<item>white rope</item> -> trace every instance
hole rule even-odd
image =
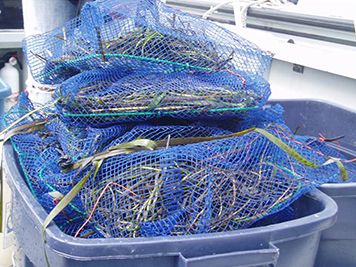
[[[235,24],[237,28],[242,28],[243,24],[242,26],[242,19],[241,15],[242,15],[240,8],[241,5],[240,0],[233,0],[233,10],[234,14]]]
[[[246,27],[247,18],[247,14],[248,10],[251,6],[259,6],[266,3],[267,1],[271,1],[269,0],[252,0],[250,1],[244,5],[241,11],[241,25],[242,27]],[[272,1],[274,0],[270,0]]]
[[[240,27],[244,27],[246,26],[247,14],[249,7],[254,6],[276,6],[289,5],[293,5],[292,3],[287,0],[233,0],[227,0],[229,1],[224,1],[214,6],[210,6],[212,7],[206,12],[202,15],[202,18],[206,19],[211,15],[217,10],[222,7],[228,4],[232,4],[233,6],[234,15],[235,21],[236,26]],[[244,4],[240,3],[244,1]],[[242,9],[240,10],[241,5]]]
[[[227,0],[227,1],[222,2],[216,5],[211,7],[208,11],[203,14],[202,18],[206,19],[217,10],[222,7],[226,5],[231,3],[232,2],[231,0]]]
[[[248,9],[252,6],[258,6],[262,7],[267,6],[278,6],[289,5],[293,5],[292,3],[287,0],[249,0],[245,1],[247,2],[244,6],[241,11],[241,23],[242,27],[246,27],[247,15]]]

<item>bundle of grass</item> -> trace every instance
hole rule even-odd
[[[60,86],[57,95],[60,100],[57,105],[63,119],[75,125],[87,125],[102,126],[117,123],[142,121],[154,118],[168,117],[185,119],[212,118],[217,116],[236,117],[242,117],[246,112],[260,108],[266,101],[270,93],[269,84],[259,76],[254,76],[254,79],[244,79],[248,76],[226,71],[208,74],[204,73],[173,73],[169,74],[133,72],[123,69],[106,69],[85,72],[69,79]]]

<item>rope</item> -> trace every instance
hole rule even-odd
[[[245,27],[246,25],[247,15],[248,9],[252,6],[261,6],[259,7],[272,6],[293,5],[292,3],[287,0],[227,0],[229,1],[224,1],[214,6],[210,6],[212,7],[206,12],[202,15],[202,18],[206,19],[216,11],[220,8],[228,4],[232,4],[235,18],[235,22],[236,26],[241,27]],[[244,4],[240,3],[244,1]]]
[[[232,2],[231,0],[227,0],[227,1],[222,2],[214,6],[211,6],[211,7],[207,12],[203,14],[202,18],[205,19],[206,19],[217,10],[222,7]]]
[[[246,27],[247,15],[248,9],[252,6],[266,7],[267,6],[278,6],[289,5],[293,5],[292,3],[287,0],[248,0],[245,2],[247,2],[243,7],[241,11],[241,23],[242,27]]]

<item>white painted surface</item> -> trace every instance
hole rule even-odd
[[[13,248],[11,247],[5,250],[3,249],[0,250],[0,267],[12,267],[12,256]],[[4,243],[3,242],[3,237],[1,233],[0,235],[0,244]]]
[[[66,22],[75,17],[76,13],[76,6],[69,1],[57,0],[22,0],[24,20],[24,24],[25,32],[26,36],[43,33],[52,30],[57,27],[62,25]]]
[[[336,17],[349,18],[351,19],[356,18],[356,0],[299,0],[297,7],[296,5],[297,10],[302,11],[306,13],[313,14],[323,15]]]
[[[22,41],[25,35],[23,30],[0,30],[0,48],[21,48],[22,46]]]
[[[351,78],[356,79],[356,68],[350,66],[355,66],[356,58],[356,47],[337,44],[288,35],[246,28],[237,30],[235,26],[224,24],[219,24],[236,33],[258,45],[262,49],[272,52],[275,59],[298,64],[332,73]],[[289,39],[293,39],[294,44],[288,43]]]
[[[304,68],[304,73],[298,73],[293,70],[293,64],[278,60],[274,60],[271,69],[269,77],[272,92],[271,99],[310,99],[321,100],[339,105],[356,112],[356,79],[352,79],[344,76],[337,75],[311,68]]]

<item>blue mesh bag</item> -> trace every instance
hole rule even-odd
[[[32,75],[36,81],[47,84],[58,84],[72,76],[86,70],[116,66],[149,72],[160,72],[167,73],[187,71],[208,72],[214,72],[226,69],[246,75],[263,74],[269,66],[271,61],[271,54],[265,52],[246,40],[209,21],[182,12],[171,8],[157,0],[100,0],[86,4],[83,8],[80,16],[74,19],[63,26],[45,34],[28,37],[24,42],[24,50]]]
[[[278,104],[272,105],[267,104],[259,108],[254,110],[248,113],[241,119],[239,123],[236,124],[237,127],[233,130],[238,131],[253,127],[265,128],[268,124],[273,123],[280,124],[278,125],[283,125],[285,124],[284,117],[284,110],[282,106]]]
[[[24,94],[17,105],[3,117],[3,127],[8,126],[26,114],[26,118],[13,128],[12,144],[17,154],[27,184],[33,195],[48,213],[80,182],[85,181],[76,196],[53,220],[64,233],[77,237],[90,238],[174,236],[229,231],[284,221],[295,218],[294,201],[304,194],[324,183],[354,181],[356,174],[355,164],[325,143],[309,137],[295,136],[284,123],[282,106],[265,106],[270,93],[269,83],[262,77],[271,63],[271,55],[243,39],[210,22],[170,8],[157,0],[99,0],[85,5],[80,16],[63,26],[45,34],[30,37],[25,40],[25,52],[33,77],[41,83],[57,84],[53,106],[36,110]]]
[[[77,128],[63,124],[52,113],[39,112],[27,117],[23,125],[38,121],[45,121],[42,128],[12,136],[11,141],[18,155],[27,184],[35,197],[47,212],[51,211],[66,194],[84,177],[89,177],[79,193],[54,221],[65,233],[84,238],[117,237],[168,236],[230,231],[259,225],[263,222],[275,223],[293,218],[295,212],[291,204],[302,195],[324,183],[333,182],[342,182],[343,172],[336,160],[342,164],[351,181],[356,177],[355,164],[337,155],[331,148],[324,148],[325,143],[305,137],[294,136],[284,124],[268,122],[279,110],[278,106],[259,111],[261,118],[265,118],[258,131],[251,129],[239,134],[217,127],[196,123],[188,125],[138,124],[126,125],[121,128],[117,125],[106,128]],[[20,102],[4,119],[4,126],[8,125],[33,109],[26,96],[20,96]],[[153,142],[154,146],[131,145],[137,141]],[[85,152],[75,157],[67,157],[75,154],[77,147],[82,147]],[[95,161],[99,158],[103,161],[95,173]],[[288,150],[280,146],[280,141],[289,146]],[[88,162],[79,168],[81,162]]]
[[[131,140],[145,136],[152,138],[166,138],[171,135],[172,137],[203,136],[226,134],[230,132],[218,128],[198,126],[152,126],[148,125],[124,126],[117,125],[109,128],[81,128],[69,127],[56,118],[44,114],[47,112],[37,112],[22,121],[20,125],[30,124],[37,121],[46,121],[45,128],[24,134],[18,134],[12,137],[11,141],[15,150],[19,156],[19,161],[27,183],[32,193],[48,213],[58,204],[62,197],[70,191],[76,180],[77,172],[63,172],[61,166],[100,151],[106,146],[110,147],[109,143],[112,139]],[[80,199],[77,197],[55,218],[55,222],[65,233],[73,235],[78,231],[79,227],[83,225],[86,213]],[[17,105],[2,118],[2,123],[5,127],[32,111],[34,107],[28,99],[26,95],[22,94]],[[103,236],[90,224],[82,228],[79,237],[92,238]]]
[[[29,133],[16,135],[11,138],[11,142],[15,151],[19,155],[18,159],[27,184],[33,195],[48,213],[57,205],[62,197],[72,188],[72,184],[69,182],[72,177],[66,177],[64,176],[59,179],[55,179],[55,182],[49,183],[48,178],[54,173],[54,177],[58,177],[58,163],[60,158],[63,154],[56,135],[46,129],[42,129]],[[76,229],[84,223],[85,215],[85,211],[79,198],[77,198],[68,206],[55,218],[55,222],[64,233],[71,234]],[[18,104],[2,117],[2,127],[6,127],[23,116],[34,110],[34,107],[25,94],[21,94],[19,98]],[[39,121],[47,120],[49,117],[42,112],[36,112],[20,122],[17,126],[29,124]],[[83,230],[82,235],[91,235],[100,236],[89,223]]]
[[[110,127],[104,128],[100,128],[84,127],[86,128],[71,127],[67,125],[58,119],[52,119],[47,125],[48,130],[54,135],[55,135],[63,151],[63,162],[70,161],[74,161],[84,157],[88,157],[94,153],[100,151],[109,143],[114,139],[122,135],[128,130],[128,126],[121,125],[117,125]]]
[[[270,105],[271,104],[266,104],[261,107],[251,110],[245,113],[240,117],[233,117],[229,118],[219,117],[213,117],[210,119],[204,120],[200,120],[199,123],[200,125],[213,126],[227,130],[233,132],[237,132],[245,130],[251,128],[260,128],[264,129],[271,123],[277,124],[282,126],[285,128],[289,127],[285,125],[284,114],[284,110],[282,106],[278,104]]]
[[[270,94],[269,84],[259,76],[238,75],[225,71],[210,73],[169,73],[171,74],[135,72],[126,75],[124,69],[105,69],[84,72],[69,79],[57,88],[56,97],[61,100],[57,103],[57,109],[63,121],[72,125],[85,126],[83,125],[105,126],[117,123],[143,121],[156,118],[168,117],[184,119],[227,117],[243,117],[249,112],[260,108],[267,100]]]
[[[90,216],[89,221],[95,224],[104,237],[128,237],[170,235],[181,235],[234,230],[248,227],[265,216],[273,214],[285,208],[301,195],[323,183],[333,180],[341,180],[339,170],[336,164],[323,165],[327,157],[305,148],[302,143],[297,143],[288,131],[277,125],[270,125],[266,130],[279,138],[306,158],[311,160],[319,167],[315,168],[307,167],[292,158],[264,136],[254,132],[242,136],[179,146],[167,147],[152,151],[144,151],[123,155],[114,156],[106,159],[100,169],[97,176],[88,180],[81,192],[81,198]]]

